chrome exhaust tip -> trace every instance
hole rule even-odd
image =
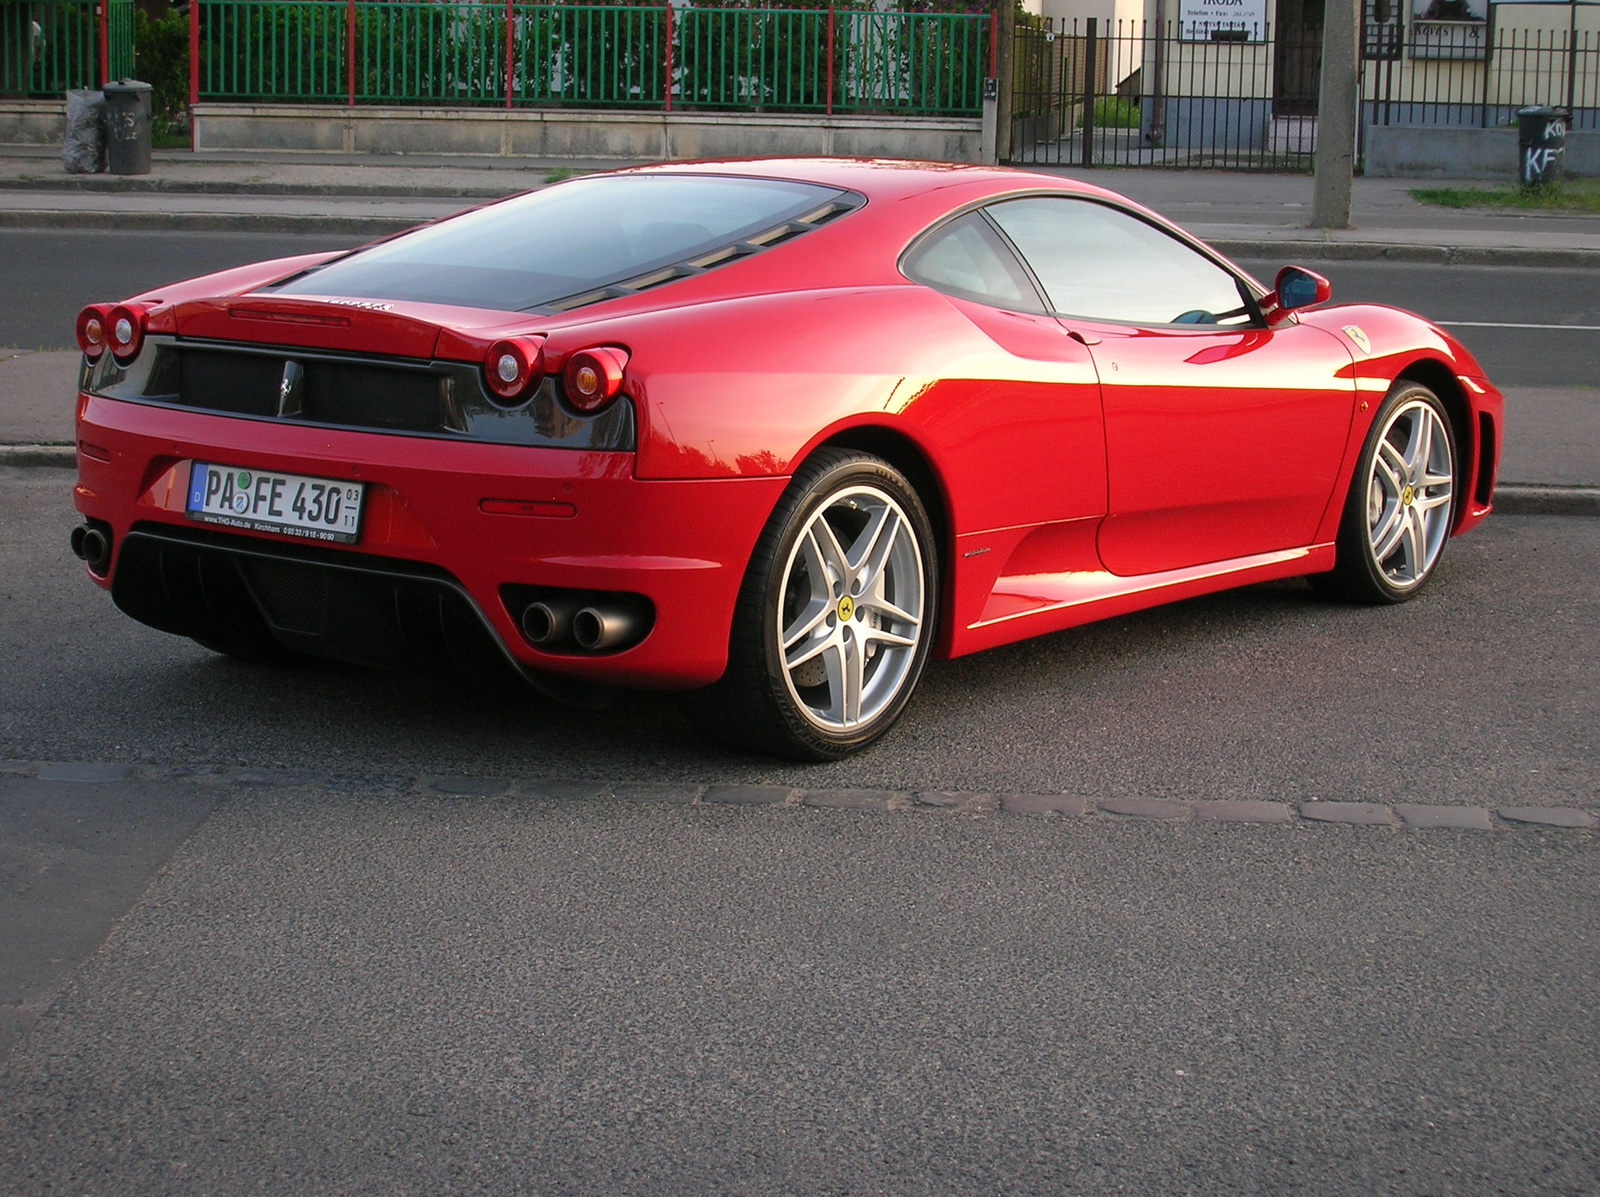
[[[539,600],[530,604],[523,611],[520,622],[524,634],[531,643],[541,646],[563,642],[571,638],[576,603],[557,600]]]
[[[572,637],[581,649],[592,652],[628,647],[642,639],[648,629],[644,612],[638,604],[605,602],[589,605],[577,611],[572,618]]]
[[[111,549],[109,537],[97,528],[89,525],[84,525],[74,529],[69,542],[74,553],[86,563],[90,570],[98,574],[103,573],[109,564]]]

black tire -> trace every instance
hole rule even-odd
[[[1444,405],[1428,387],[1414,381],[1400,380],[1393,384],[1374,418],[1347,493],[1336,542],[1336,564],[1333,570],[1309,579],[1320,592],[1350,601],[1393,605],[1415,598],[1435,572],[1453,528],[1458,484],[1458,457],[1452,424]],[[1417,439],[1426,428],[1427,442]]]
[[[876,740],[896,722],[920,679],[937,629],[939,585],[938,558],[932,525],[921,499],[904,477],[884,460],[859,452],[824,448],[806,461],[786,488],[752,554],[734,613],[728,667],[719,684],[688,697],[688,712],[704,733],[761,752],[814,762],[844,758]],[[847,577],[836,579],[823,557],[837,549]],[[795,636],[786,658],[781,636],[803,627],[810,629]],[[859,566],[850,566],[851,552],[860,549]],[[875,571],[871,561],[881,547],[883,555]]]

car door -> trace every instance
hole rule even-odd
[[[1323,331],[1294,322],[1267,328],[1246,284],[1208,255],[1137,215],[1107,203],[1080,197],[1034,196],[996,203],[985,209],[1034,274],[1065,334],[1088,346],[1098,369],[1105,423],[1108,501],[1097,542],[1106,568],[1123,577],[1150,574],[1308,545],[1331,498],[1354,410],[1353,359],[1341,342]]]
[[[965,363],[982,373],[919,400],[915,416],[935,442],[959,442],[945,477],[961,515],[960,533],[1103,517],[1106,496],[1104,438],[1099,382],[1087,346],[1066,336],[1006,241],[980,212],[970,211],[935,227],[913,244],[901,263],[907,277],[938,290],[999,352],[988,359]]]

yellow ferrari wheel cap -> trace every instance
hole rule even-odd
[[[838,615],[841,621],[848,621],[853,618],[855,607],[853,600],[848,594],[840,599],[838,606]]]
[[[1414,488],[1408,484],[1403,489],[1400,496],[1402,504],[1408,506],[1412,504],[1415,496]]]

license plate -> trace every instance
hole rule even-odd
[[[237,528],[270,532],[349,544],[357,541],[365,484],[196,462],[192,464],[186,509],[190,519]]]

